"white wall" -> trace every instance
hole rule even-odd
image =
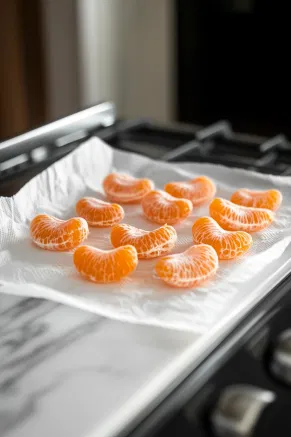
[[[125,116],[133,117],[137,115],[148,116],[164,121],[171,120],[173,116],[174,94],[174,80],[173,57],[174,53],[173,14],[173,0],[124,0],[128,7],[123,10],[124,34],[124,47],[125,61],[123,67],[124,73],[122,109]]]
[[[45,73],[46,77],[47,99],[46,103],[48,116],[51,120],[76,111],[79,106],[80,96],[79,71],[78,59],[76,55],[76,51],[78,39],[77,30],[77,20],[75,4],[75,0],[41,0],[42,4],[44,47],[46,69]]]
[[[42,0],[46,19],[48,71],[48,86],[51,97],[50,102],[51,111],[54,115],[70,108],[74,111],[76,106],[87,106],[103,100],[111,100],[116,103],[118,113],[125,117],[148,116],[164,121],[172,119],[174,102],[173,65],[173,0]]]
[[[77,0],[78,19],[80,78],[81,99],[82,105],[90,105],[102,100],[113,100],[119,107],[121,103],[121,97],[122,77],[120,73],[122,66],[120,63],[120,57],[123,49],[122,44],[122,22],[120,14],[124,0]]]

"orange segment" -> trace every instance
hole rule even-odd
[[[193,240],[195,244],[201,244],[199,243],[207,244],[213,247],[217,253],[219,259],[228,260],[236,258],[247,252],[252,245],[252,239],[251,235],[243,231],[227,231],[221,228],[217,222],[213,218],[207,217],[201,217],[193,224],[192,229]]]
[[[154,188],[154,183],[149,179],[139,179],[129,175],[122,173],[111,173],[104,179],[103,183],[103,187],[108,199],[114,202],[125,203],[137,203],[150,191]]]
[[[85,279],[98,283],[106,283],[117,282],[129,275],[137,268],[138,260],[136,249],[130,245],[123,246],[113,250],[102,250],[89,246],[83,245],[75,250],[73,260],[76,269]]]
[[[191,213],[193,208],[191,201],[184,199],[178,199],[172,196],[164,191],[160,190],[153,190],[144,197],[141,203],[143,211],[146,217],[153,222],[160,224],[174,224],[179,222],[183,220],[188,217]]]
[[[209,209],[211,217],[218,222],[218,223],[223,229],[232,231],[241,230],[248,232],[255,232],[263,230],[271,224],[274,219],[274,213],[268,209],[248,207],[237,205],[225,199],[219,198],[215,198],[211,203]]]
[[[175,197],[188,199],[192,202],[193,206],[197,207],[206,203],[211,200],[214,196],[216,192],[216,187],[212,180],[205,176],[201,176],[186,182],[171,182],[165,185],[164,190],[170,194]]]
[[[177,234],[175,230],[172,226],[166,225],[152,231],[146,231],[127,224],[114,225],[111,234],[111,241],[113,246],[117,247],[128,244],[132,245],[136,248],[139,259],[145,259],[152,258],[166,254],[174,247],[177,240]]]
[[[120,205],[106,202],[95,198],[90,197],[86,197],[79,200],[76,205],[76,211],[78,216],[82,217],[87,221],[90,226],[101,227],[108,227],[113,225],[121,221],[124,217],[124,210]]]
[[[160,259],[156,264],[155,269],[158,277],[170,285],[176,287],[196,287],[202,284],[214,276],[218,268],[218,257],[216,252],[211,246],[204,244],[199,244],[191,247],[184,252],[179,254],[169,255]]]
[[[280,191],[274,189],[262,191],[255,191],[247,189],[240,189],[233,193],[230,200],[234,203],[242,206],[260,208],[265,208],[270,210],[275,211],[280,207],[282,200],[282,195]]]
[[[76,247],[87,238],[89,231],[87,222],[82,218],[72,218],[66,221],[44,214],[37,215],[31,222],[30,229],[31,237],[35,244],[44,249],[55,251],[65,251],[70,250]]]

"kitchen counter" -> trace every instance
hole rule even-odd
[[[194,334],[151,327],[121,323],[86,312],[42,299],[24,298],[2,294],[0,300],[0,437],[101,437],[113,436],[129,421],[147,406],[152,396],[152,406],[155,398],[155,390],[159,385],[168,384],[164,378],[167,367],[172,366],[182,353],[192,345],[195,340]]]

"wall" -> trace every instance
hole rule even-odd
[[[132,117],[137,115],[154,117],[159,120],[165,121],[173,119],[174,93],[174,70],[173,66],[174,44],[173,13],[173,0],[137,0],[129,0],[123,12],[124,32],[124,46],[125,60],[123,68],[124,74],[122,107],[123,113],[127,116]]]
[[[89,106],[103,100],[112,100],[116,103],[118,114],[125,117],[147,116],[166,121],[173,118],[174,93],[173,79],[173,32],[172,17],[173,13],[172,0],[53,0],[42,0],[44,13],[46,17],[46,40],[49,78],[48,83],[50,98],[50,114],[58,116],[65,112],[75,111],[77,107]]]
[[[78,0],[77,3],[79,44],[78,44],[80,68],[80,79],[81,101],[82,105],[86,106],[95,104],[99,101],[106,100],[113,100],[119,108],[121,105],[121,90],[123,81],[122,76],[123,66],[121,60],[123,49],[122,23],[121,14],[123,6],[127,4],[127,0],[125,2],[116,0]]]
[[[47,114],[49,119],[54,119],[78,110],[80,106],[80,92],[79,71],[78,48],[78,35],[77,28],[78,20],[75,0],[41,0],[44,28],[43,28],[46,75]]]

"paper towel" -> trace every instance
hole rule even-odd
[[[92,138],[66,157],[56,163],[29,182],[12,198],[0,198],[0,292],[47,298],[84,309],[108,317],[133,323],[150,324],[164,327],[204,332],[237,304],[243,303],[245,298],[257,292],[255,285],[272,273],[272,265],[284,255],[286,260],[286,251],[291,251],[291,178],[265,175],[243,170],[208,164],[194,163],[165,163],[148,159],[137,154],[114,150],[99,139]],[[236,261],[220,261],[219,269],[214,279],[205,286],[189,290],[173,289],[161,282],[154,274],[155,260],[140,260],[136,271],[121,283],[106,285],[97,285],[82,279],[73,266],[72,253],[60,253],[43,250],[32,244],[29,234],[30,221],[36,214],[45,213],[64,219],[76,216],[75,205],[82,196],[94,196],[104,199],[102,192],[102,182],[105,176],[112,171],[122,171],[137,177],[147,177],[153,179],[157,188],[162,188],[166,182],[189,179],[202,175],[210,176],[217,185],[217,196],[229,198],[232,192],[239,188],[262,189],[279,188],[283,195],[283,203],[276,215],[275,222],[266,230],[253,235],[254,244],[248,255]],[[197,217],[208,214],[208,205],[194,209],[192,215],[183,222],[175,226],[178,236],[178,241],[173,253],[186,250],[192,243],[191,227]],[[160,226],[148,222],[142,213],[140,205],[123,205],[126,213],[123,222],[149,231]],[[90,228],[90,236],[84,243],[103,249],[112,249],[109,239],[110,228],[100,229]]]

